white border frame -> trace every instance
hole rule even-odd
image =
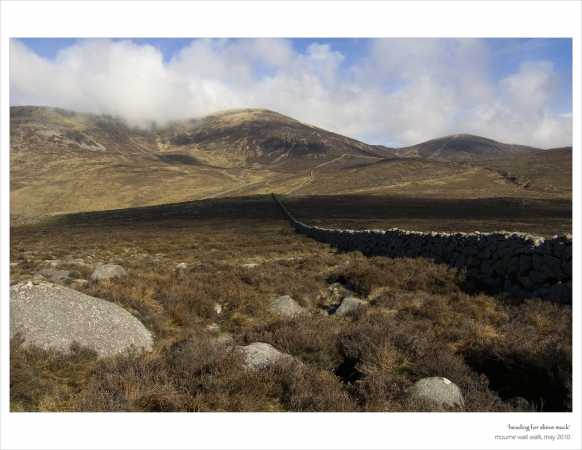
[[[8,324],[9,246],[9,101],[8,58],[10,37],[290,37],[573,37],[573,124],[580,123],[581,2],[575,1],[544,1],[462,2],[458,1],[358,2],[240,2],[129,1],[119,2],[5,2],[0,5],[1,119],[0,187],[1,191],[1,341],[0,448],[148,448],[251,448],[255,449],[284,448],[446,448],[450,449],[495,448],[582,448],[581,434],[580,359],[580,278],[574,277],[574,413],[507,414],[499,413],[227,413],[176,413],[172,414],[134,413],[97,414],[89,413],[9,413],[8,370],[9,330]],[[552,447],[545,441],[503,442],[493,440],[492,435],[505,431],[508,424],[570,424],[574,439]],[[574,127],[573,145],[574,149],[574,274],[580,274],[580,205],[580,153],[580,125]]]

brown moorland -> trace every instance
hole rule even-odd
[[[11,231],[11,284],[31,278],[47,264],[75,272],[86,280],[95,264],[106,261],[124,265],[129,276],[100,283],[90,282],[77,288],[85,293],[111,301],[129,310],[155,334],[155,347],[151,354],[120,356],[99,360],[87,349],[73,348],[69,356],[24,346],[17,338],[11,342],[11,408],[13,411],[426,411],[436,407],[418,401],[410,401],[407,391],[418,378],[444,375],[460,387],[465,398],[464,411],[571,411],[571,307],[530,299],[517,303],[479,293],[465,293],[462,273],[424,259],[366,258],[358,252],[338,253],[330,247],[294,233],[270,198],[217,199],[163,206],[55,217],[40,224],[13,227]],[[217,332],[230,334],[238,346],[260,341],[294,356],[304,364],[282,362],[262,371],[244,371],[240,354],[217,344],[212,338]],[[339,221],[338,212],[358,199],[341,198],[324,204],[315,199],[296,199],[289,206],[300,217],[323,221],[327,216]],[[367,302],[367,306],[342,317],[324,314],[335,305],[331,291],[339,283]],[[273,315],[268,308],[272,296],[289,294],[311,313],[287,320]],[[441,209],[410,203],[409,211],[424,210],[426,218],[437,228],[450,226],[446,213],[426,217]],[[565,227],[570,225],[563,208],[538,205],[539,210]],[[497,228],[514,226],[511,215],[515,208],[498,208]],[[545,219],[528,222],[532,232],[546,233]],[[421,213],[410,218],[385,216],[386,221],[422,221]],[[477,219],[494,222],[493,214]],[[405,205],[384,208],[392,213]],[[457,209],[460,224],[463,208]]]

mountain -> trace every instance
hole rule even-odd
[[[303,177],[310,169],[347,156],[360,162],[380,160],[375,150],[365,143],[311,126],[272,111],[253,109],[229,111],[197,119],[174,122],[163,128],[138,129],[127,126],[124,122],[114,117],[75,112],[57,108],[26,106],[11,108],[11,212],[15,217],[149,205],[237,194],[242,188],[245,192],[286,191],[303,182]]]
[[[494,140],[469,134],[456,134],[426,141],[415,145],[395,149],[392,151],[394,155],[407,158],[412,157],[444,161],[476,161],[486,159],[502,158],[514,154],[536,151],[540,151],[540,149],[519,145],[501,143]]]
[[[262,109],[242,109],[228,111],[189,121],[177,122],[170,127],[160,132],[160,149],[165,152],[176,152],[189,155],[208,164],[232,167],[263,167],[268,166],[281,169],[305,168],[346,154],[360,157],[379,156],[373,147],[356,140],[309,125],[275,112]]]
[[[453,198],[511,197],[569,197],[571,191],[571,150],[561,149],[542,151],[521,146],[509,146],[487,139],[467,135],[439,139],[402,149],[371,145],[303,123],[273,111],[254,109],[228,111],[201,118],[173,122],[162,128],[137,129],[114,117],[81,113],[55,108],[26,106],[11,108],[10,146],[11,190],[11,217],[16,221],[36,220],[39,216],[63,213],[136,207],[211,198],[245,196],[275,192],[290,195],[324,195],[355,194]]]

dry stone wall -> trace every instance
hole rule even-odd
[[[570,234],[547,238],[518,232],[468,233],[427,232],[408,231],[396,228],[385,230],[362,230],[330,229],[307,225],[297,220],[277,197],[273,194],[274,199],[297,232],[345,251],[358,250],[368,256],[409,257],[425,257],[466,271],[467,283],[486,292],[497,293],[504,292],[516,297],[538,297],[562,303],[572,304],[572,239]]]

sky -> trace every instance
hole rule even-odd
[[[256,39],[127,39],[94,39],[20,38],[11,40],[10,69],[10,105],[43,105],[121,117],[132,126],[145,127],[154,122],[162,126],[170,121],[201,116],[233,108],[267,108],[311,124],[374,144],[404,146],[451,134],[472,133],[501,141],[545,148],[572,144],[572,48],[570,39],[546,38],[445,39],[407,38],[365,39],[361,38],[307,39],[260,38]]]

